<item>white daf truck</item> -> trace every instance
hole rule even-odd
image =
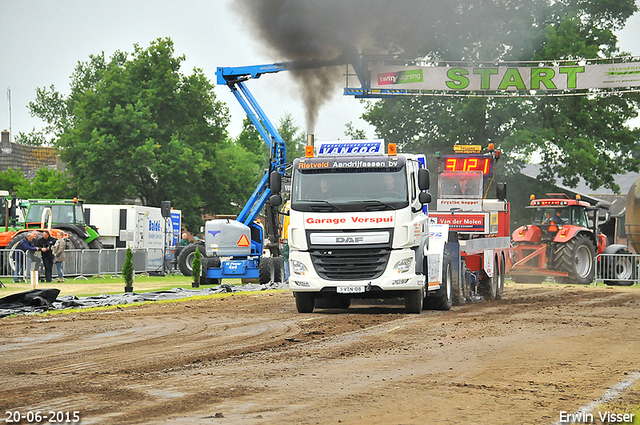
[[[288,233],[290,274],[289,287],[294,293],[298,313],[310,313],[315,308],[348,308],[353,298],[404,298],[406,311],[410,313],[420,313],[423,308],[451,309],[451,266],[445,247],[447,230],[438,225],[439,237],[429,236],[426,205],[432,198],[426,191],[429,187],[429,175],[423,155],[397,154],[395,144],[389,144],[388,152],[384,151],[385,145],[383,140],[359,141],[321,142],[307,147],[305,158],[295,159],[293,166]]]

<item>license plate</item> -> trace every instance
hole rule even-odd
[[[337,293],[341,294],[345,294],[364,293],[365,291],[365,287],[363,286],[340,286],[338,287],[337,288]]]

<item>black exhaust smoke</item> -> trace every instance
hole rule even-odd
[[[379,48],[393,48],[401,46],[405,50],[421,45],[424,39],[424,28],[429,25],[428,21],[438,14],[432,10],[443,10],[446,6],[435,0],[235,0],[233,10],[242,14],[245,19],[245,27],[261,38],[274,53],[274,57],[293,62],[306,60],[306,65],[333,65],[315,69],[310,66],[292,66],[294,78],[299,82],[306,110],[307,133],[313,133],[317,114],[322,104],[339,92],[339,87],[343,82],[344,67],[338,66],[347,62],[354,49]]]
[[[272,50],[276,61],[304,61],[328,64],[347,60],[354,45],[361,51],[366,49],[387,50],[408,58],[428,55],[453,60],[494,60],[506,51],[514,53],[515,49],[504,48],[517,42],[527,46],[527,30],[535,24],[536,8],[545,3],[528,0],[454,0],[445,2],[441,0],[235,0],[231,7],[245,18],[244,27],[265,42],[266,46]],[[338,92],[343,79],[344,67],[329,66],[324,68],[301,67],[293,72],[294,78],[299,82],[307,112],[307,133],[313,133],[315,121],[320,106]],[[502,40],[499,34],[506,34]]]

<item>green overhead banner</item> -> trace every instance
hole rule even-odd
[[[627,63],[587,65],[545,66],[526,67],[522,66],[507,66],[451,67],[429,66],[420,67],[414,66],[371,66],[371,89],[425,90],[442,91],[514,91],[532,90],[555,91],[619,88],[624,87],[640,87],[640,62],[631,62]]]

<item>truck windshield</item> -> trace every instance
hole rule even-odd
[[[293,182],[291,204],[292,209],[302,211],[351,211],[374,210],[391,210],[407,207],[409,203],[405,167],[400,169],[360,172],[295,172]]]
[[[483,178],[481,172],[444,172],[440,174],[439,185],[439,196],[442,198],[483,198]]]
[[[69,203],[67,204],[35,204],[30,206],[26,219],[26,223],[40,223],[42,218],[42,213],[44,209],[48,207],[51,208],[52,216],[52,223],[57,224],[67,223],[84,224],[84,219],[82,206],[79,204]],[[74,209],[75,211],[75,219],[74,216]]]

